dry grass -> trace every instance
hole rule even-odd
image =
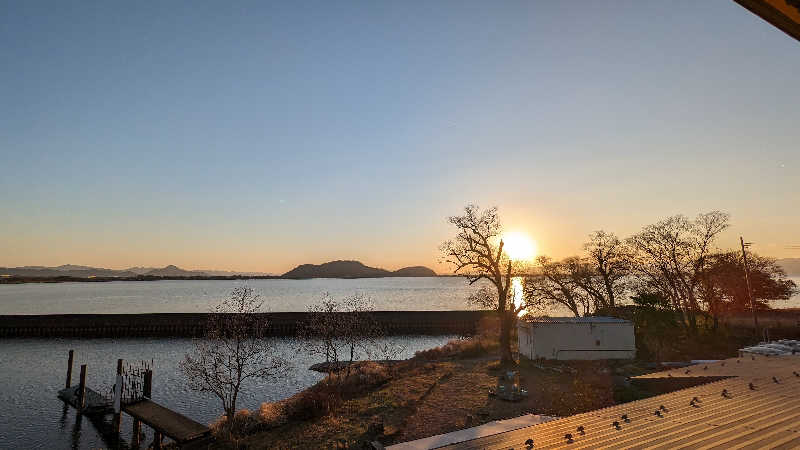
[[[496,353],[499,349],[499,320],[494,317],[485,317],[480,320],[477,326],[476,335],[468,338],[452,340],[444,345],[415,353],[415,358],[429,361],[433,361],[454,358],[477,358],[490,355]]]
[[[623,368],[614,363],[594,362],[571,364],[569,370],[557,367],[546,367],[524,360],[518,367],[521,383],[531,394],[521,402],[510,403],[488,395],[489,388],[497,385],[505,370],[498,362],[497,321],[485,321],[475,338],[452,341],[440,347],[418,353],[413,359],[389,366],[377,363],[364,363],[347,375],[327,377],[316,385],[286,400],[263,404],[258,413],[243,417],[239,428],[253,434],[229,441],[249,449],[298,448],[361,448],[370,441],[377,440],[386,445],[420,438],[533,412],[546,415],[563,416],[604,407],[615,404],[616,380],[639,368]]]
[[[496,341],[477,337],[475,338],[452,340],[444,345],[415,353],[415,358],[430,361],[454,358],[477,358],[482,356],[486,356],[497,350],[498,346]]]
[[[392,378],[392,371],[385,365],[373,362],[367,362],[356,365],[349,373],[345,371],[328,376],[315,385],[287,399],[271,403],[263,403],[256,414],[246,409],[239,410],[230,423],[224,415],[211,425],[212,431],[223,447],[238,448],[247,436],[284,426],[291,423],[305,423],[331,414],[349,400],[362,395],[384,384]]]
[[[362,371],[338,379],[330,377],[311,388],[281,402],[263,405],[258,415],[264,429],[240,441],[250,449],[285,448],[361,448],[366,443],[376,439],[386,445],[420,438],[532,412],[547,415],[563,416],[615,404],[614,374],[620,368],[601,362],[577,364],[565,372],[524,361],[518,367],[522,384],[531,394],[521,402],[510,403],[488,395],[489,388],[497,385],[505,370],[496,359],[498,351],[496,325],[490,322],[485,324],[475,338],[452,341],[440,347],[419,353],[412,359],[389,367],[375,363],[367,364]]]
[[[496,361],[480,359],[457,359],[435,362],[413,359],[399,365],[393,377],[385,382],[372,388],[364,388],[359,395],[343,400],[326,414],[318,414],[308,418],[286,420],[286,413],[265,406],[264,421],[271,423],[272,427],[240,441],[249,448],[334,448],[338,445],[348,448],[360,448],[366,442],[377,439],[385,445],[411,440],[533,412],[538,414],[562,416],[614,405],[614,367],[602,362],[574,365],[568,373],[540,368],[529,362],[523,362],[519,367],[521,382],[530,391],[530,397],[520,402],[512,403],[488,396],[489,387],[496,385],[504,370]]]

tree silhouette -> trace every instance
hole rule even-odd
[[[454,266],[454,272],[465,275],[471,285],[482,279],[488,280],[494,288],[492,291],[485,289],[480,290],[470,299],[475,303],[490,307],[498,313],[501,325],[500,336],[501,363],[514,363],[511,353],[511,332],[516,323],[518,313],[527,306],[523,304],[515,305],[512,287],[512,276],[520,272],[524,263],[512,260],[504,250],[504,243],[501,237],[502,229],[496,206],[483,211],[477,206],[468,204],[464,211],[464,215],[448,217],[448,221],[458,229],[456,237],[443,243],[441,249],[444,261]]]
[[[260,312],[263,303],[250,287],[244,286],[233,289],[229,296],[219,304],[209,316],[205,337],[194,342],[194,353],[186,354],[180,365],[189,382],[189,387],[193,390],[212,393],[221,400],[228,422],[231,423],[236,411],[237,398],[244,384],[253,379],[275,379],[284,375],[289,366],[287,361],[275,355],[274,341],[266,338],[269,323]]]

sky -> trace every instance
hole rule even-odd
[[[529,1],[291,2],[59,2],[0,1],[0,266],[80,264],[114,268],[176,264],[180,267],[281,273],[298,264],[350,258],[388,269],[425,264],[441,272],[438,245],[456,233],[445,220],[469,203],[498,207],[506,229],[529,233],[542,253],[558,258],[577,254],[590,231],[604,229],[625,237],[664,217],[720,209],[731,213],[732,227],[721,237],[720,246],[734,246],[742,234],[759,253],[780,257],[800,257],[800,217],[800,44],[731,0],[689,1],[533,2]]]

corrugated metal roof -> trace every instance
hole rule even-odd
[[[447,449],[606,448],[723,448],[800,448],[800,356],[757,357],[734,358],[698,367],[684,368],[648,375],[644,378],[689,378],[711,375],[733,377],[649,398],[576,415],[534,426],[442,447]],[[527,439],[533,439],[533,448],[526,444]]]
[[[593,323],[631,323],[630,321],[614,317],[598,316],[589,316],[585,317],[536,317],[523,319],[527,322],[532,323]]]

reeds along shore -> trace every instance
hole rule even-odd
[[[195,337],[203,335],[209,314],[199,313],[157,313],[153,314],[76,314],[54,315],[0,315],[0,338],[23,337]],[[492,314],[488,311],[377,311],[372,313],[389,335],[413,334],[434,335],[452,334],[457,335],[472,335],[475,331],[477,322],[483,317]],[[297,331],[297,325],[305,320],[308,313],[302,312],[286,312],[284,313],[264,313],[270,324],[268,334],[272,336],[295,336]]]

